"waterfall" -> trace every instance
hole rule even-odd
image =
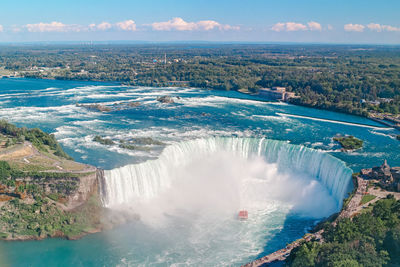
[[[166,147],[158,159],[152,160],[137,164],[129,165],[114,169],[105,171],[102,187],[102,199],[104,206],[109,207],[121,204],[125,204],[152,198],[171,186],[174,178],[174,170],[189,163],[221,151],[225,151],[249,160],[255,156],[263,157],[266,162],[277,164],[279,171],[284,172],[303,173],[317,180],[326,187],[331,195],[337,202],[339,210],[351,186],[351,178],[352,170],[346,166],[344,162],[327,153],[297,145],[292,145],[282,141],[250,138],[233,138],[215,137],[206,139],[198,139],[179,143]]]

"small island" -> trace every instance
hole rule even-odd
[[[97,136],[94,137],[93,140],[94,141],[103,145],[113,145],[114,143],[111,139],[107,138],[103,138],[103,137],[97,135]]]
[[[162,97],[158,97],[157,100],[158,101],[161,103],[167,104],[171,104],[175,103],[172,97],[168,96],[160,96]]]
[[[353,136],[337,136],[333,138],[333,140],[339,142],[339,143],[344,151],[350,151],[362,148],[363,146],[363,141]]]
[[[119,103],[119,102],[114,103],[110,106],[98,103],[92,103],[84,104],[76,103],[76,107],[80,107],[85,108],[90,111],[101,112],[105,113],[109,112],[116,111],[124,110],[138,107],[141,105],[140,102],[132,101],[128,102],[123,102]]]
[[[104,137],[98,135],[93,138],[93,142],[94,141],[100,144],[110,146],[114,145],[119,142],[119,147],[124,149],[131,150],[146,151],[148,151],[152,148],[149,146],[163,146],[166,144],[165,143],[155,140],[150,137],[138,137],[127,140],[117,139],[119,140],[113,141],[112,139]]]

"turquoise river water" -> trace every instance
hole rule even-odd
[[[107,231],[87,236],[77,241],[54,239],[20,242],[0,242],[0,265],[9,266],[237,266],[267,254],[300,237],[318,221],[339,210],[343,200],[351,188],[350,178],[352,171],[380,164],[387,158],[389,165],[400,165],[400,143],[395,137],[399,132],[364,118],[269,101],[236,92],[211,91],[192,88],[165,88],[131,87],[108,83],[20,79],[0,79],[0,117],[20,126],[37,127],[54,134],[64,148],[75,160],[105,169],[105,186],[102,197],[104,207],[123,213],[139,215],[139,219]],[[364,140],[364,148],[345,154],[333,139],[336,134],[349,134]],[[109,112],[100,112],[76,105],[80,104],[99,103],[113,109]],[[97,135],[113,139],[114,145],[102,145],[92,140]],[[249,218],[246,222],[236,220],[237,212],[242,209],[249,210]],[[157,98],[165,95],[171,96],[175,103],[171,104],[160,103]],[[119,147],[121,140],[126,143],[135,142],[134,150]],[[149,137],[157,141],[147,145],[144,140]]]

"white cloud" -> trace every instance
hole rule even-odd
[[[195,24],[195,28],[197,28],[208,31],[209,30],[213,30],[211,29],[217,28],[221,26],[218,22],[210,20],[205,20],[207,21],[200,21],[196,23]]]
[[[359,32],[363,32],[365,27],[364,25],[358,24],[348,24],[344,25],[344,30],[350,32],[350,31]]]
[[[109,29],[113,27],[112,26],[110,23],[107,22],[103,22],[101,23],[97,25],[96,24],[96,28],[99,30],[103,30],[104,31]]]
[[[99,31],[105,31],[113,29],[128,31],[136,31],[136,23],[132,20],[127,20],[112,24],[108,22],[103,22],[99,24],[82,25],[72,24],[66,24],[59,22],[44,23],[42,22],[34,24],[27,24],[21,27],[14,26],[13,31],[18,32],[24,29],[30,32],[76,32]]]
[[[321,24],[313,21],[307,23],[308,27],[311,31],[321,31],[322,29]]]
[[[78,32],[82,30],[82,27],[78,25],[72,25],[74,24],[69,25],[54,21],[55,22],[48,23],[44,23],[42,22],[34,24],[27,24],[23,27],[25,28],[30,32],[62,32],[73,31]]]
[[[207,20],[195,22],[186,22],[181,18],[177,17],[165,22],[156,22],[151,24],[153,30],[160,31],[169,31],[173,30],[180,31],[195,31],[193,30],[207,31],[215,29],[224,30],[237,30],[241,29],[238,26],[224,25],[212,20]]]
[[[313,21],[309,22],[308,21],[307,25],[301,23],[291,22],[284,22],[286,23],[279,22],[272,26],[271,30],[278,32],[285,31],[289,32],[294,31],[304,31],[308,30],[315,31],[320,31],[323,29],[322,28],[321,24]]]
[[[3,32],[4,29],[2,25],[0,25],[0,32]]]
[[[371,23],[366,26],[371,30],[374,30],[380,32],[382,31],[382,28],[380,24]]]
[[[370,29],[370,30],[379,32],[386,31],[393,32],[400,31],[400,28],[388,25],[384,25],[373,23],[371,23],[366,26]]]
[[[131,20],[128,20],[124,21],[116,23],[116,27],[121,30],[128,31],[136,31],[136,25],[135,21]]]
[[[286,30],[288,31],[292,31],[307,30],[307,26],[303,25],[305,24],[291,22],[287,22],[286,25]]]
[[[329,24],[327,26],[328,31],[329,30],[333,30],[333,26]]]
[[[96,30],[97,29],[97,25],[93,23],[88,26],[90,30]]]
[[[271,29],[274,31],[278,32],[283,31],[287,30],[286,29],[286,24],[284,23],[276,23]]]

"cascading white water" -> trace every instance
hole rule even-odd
[[[176,170],[198,160],[203,160],[218,152],[226,152],[250,161],[254,157],[261,157],[268,163],[275,163],[280,172],[302,173],[307,176],[315,179],[325,186],[328,192],[337,201],[337,211],[341,206],[343,200],[351,186],[351,169],[347,168],[344,162],[326,153],[297,145],[292,145],[285,142],[265,139],[243,138],[216,138],[200,139],[183,142],[169,146],[165,149],[158,159],[105,171],[102,199],[105,206],[110,207],[133,203],[151,199],[171,187],[176,177]]]

